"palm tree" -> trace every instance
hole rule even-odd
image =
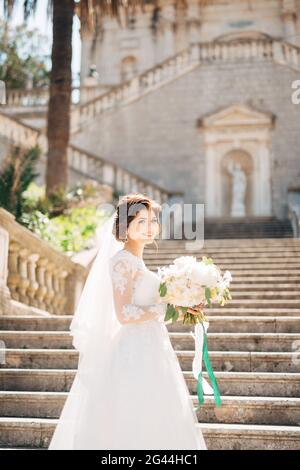
[[[72,35],[73,17],[76,12],[82,24],[94,30],[105,15],[113,15],[119,19],[120,8],[124,7],[126,13],[129,9],[134,12],[136,5],[143,6],[144,3],[150,3],[149,0],[48,0],[48,13],[52,13],[53,31],[52,58],[52,67],[50,79],[50,91],[47,120],[47,128],[48,148],[46,178],[46,191],[49,196],[60,190],[65,190],[67,183],[68,166],[67,161],[67,150],[70,134],[70,118],[72,75],[71,71],[72,55]],[[23,0],[24,17],[25,21],[36,9],[38,0]],[[4,7],[7,18],[10,18],[17,0],[4,0]]]

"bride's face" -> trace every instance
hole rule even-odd
[[[152,209],[145,209],[140,210],[137,214],[135,218],[130,222],[128,229],[128,236],[132,239],[138,242],[148,243],[152,243],[154,238],[159,232],[159,221],[155,213]]]

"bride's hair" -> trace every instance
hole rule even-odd
[[[141,193],[135,193],[133,194],[128,194],[121,197],[117,206],[117,212],[114,224],[114,230],[115,236],[118,241],[124,241],[126,237],[126,232],[128,227],[130,223],[136,216],[139,211],[145,208],[149,210],[152,209],[156,215],[160,227],[159,217],[161,210],[161,205],[157,202],[149,197]],[[156,244],[155,239],[154,242]]]

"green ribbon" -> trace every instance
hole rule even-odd
[[[203,328],[203,348],[202,352],[205,365],[209,377],[211,382],[212,387],[214,391],[214,400],[217,407],[222,405],[219,388],[213,371],[208,353],[207,336],[203,323],[201,323]],[[197,412],[200,407],[204,402],[204,398],[202,380],[202,369],[198,375],[197,386],[197,393],[199,406],[197,408]]]

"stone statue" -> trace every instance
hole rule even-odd
[[[247,177],[240,164],[236,162],[231,162],[228,166],[228,170],[232,177],[232,189],[231,212],[231,216],[235,216],[242,217],[246,215],[245,197],[246,193]]]

